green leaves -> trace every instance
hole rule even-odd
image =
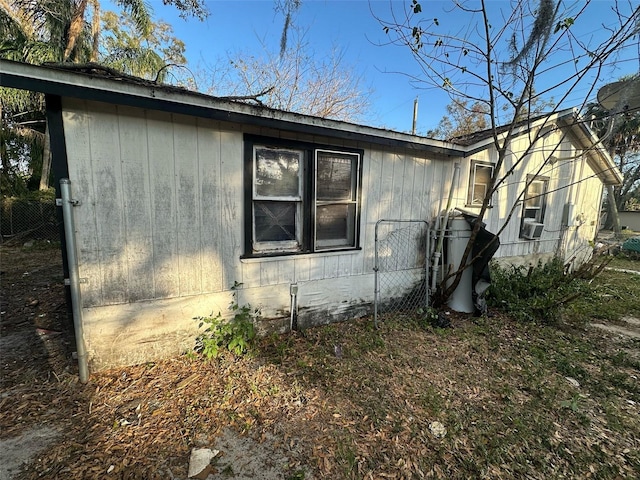
[[[554,30],[554,34],[561,30],[565,30],[569,28],[573,25],[575,20],[571,17],[567,17],[567,18],[558,22]]]
[[[199,322],[199,328],[207,325],[203,333],[197,337],[195,349],[208,359],[216,358],[225,349],[236,355],[243,355],[249,350],[250,346],[256,335],[254,322],[260,315],[259,309],[254,309],[249,305],[239,305],[237,301],[237,291],[242,285],[236,282],[232,288],[233,294],[233,300],[227,309],[234,315],[229,319],[225,318],[220,312],[215,316],[193,318]]]

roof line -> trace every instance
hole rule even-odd
[[[135,82],[125,75],[117,78],[104,77],[80,72],[75,68],[73,72],[58,66],[40,66],[0,59],[0,86],[30,90],[52,95],[113,103],[149,109],[196,116],[226,122],[272,128],[279,128],[296,133],[329,136],[344,140],[359,141],[393,147],[399,147],[417,151],[425,151],[447,156],[461,157],[465,155],[464,148],[450,143],[383,129],[334,120],[288,112],[211,96],[173,86],[162,85],[147,81]]]

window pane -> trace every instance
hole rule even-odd
[[[318,200],[353,200],[355,187],[355,169],[357,158],[352,155],[344,155],[326,152],[318,152],[317,165],[317,177],[316,196]]]
[[[487,188],[486,184],[480,184],[476,183],[475,185],[474,183],[474,195],[472,201],[473,204],[481,204],[483,203]]]
[[[493,166],[473,163],[471,183],[468,202],[473,205],[481,205],[487,192],[493,171]]]
[[[316,216],[316,246],[320,248],[343,246],[354,246],[355,240],[355,204],[339,204],[335,205],[323,205],[317,207]]]
[[[540,181],[534,181],[528,186],[525,202],[525,207],[528,208],[535,207],[540,208],[542,204],[543,199],[544,187],[544,182]]]
[[[255,153],[256,159],[256,195],[266,197],[300,197],[300,182],[301,152],[261,148],[257,148]]]
[[[492,172],[492,167],[488,166],[478,165],[477,164],[476,169],[475,183],[487,185],[489,184]]]
[[[254,201],[255,239],[258,242],[287,241],[294,241],[297,239],[296,234],[296,220],[297,202],[274,202]]]

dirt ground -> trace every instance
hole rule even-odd
[[[207,448],[218,452],[207,480],[229,479],[302,480],[325,478],[636,478],[640,468],[640,439],[637,340],[616,332],[587,329],[572,333],[512,323],[502,317],[476,322],[452,315],[453,330],[417,329],[391,323],[376,331],[367,319],[263,339],[255,356],[237,358],[227,354],[210,363],[192,355],[92,374],[89,384],[80,384],[72,355],[75,344],[68,319],[59,250],[41,243],[26,247],[0,247],[0,288],[2,301],[0,323],[0,480],[55,479],[186,479],[192,448]],[[640,334],[636,315],[614,325]]]
[[[60,436],[60,424],[55,406],[59,402],[56,389],[50,389],[52,377],[73,377],[74,367],[71,356],[73,340],[72,332],[69,326],[63,281],[62,262],[60,250],[44,243],[37,246],[13,248],[2,247],[0,261],[0,369],[0,411],[2,415],[0,422],[0,479],[12,479],[22,465]],[[37,397],[37,405],[23,400]]]
[[[0,247],[0,285],[1,289],[0,350],[0,480],[23,478],[97,478],[101,476],[122,477],[123,467],[109,462],[109,451],[97,456],[105,459],[103,465],[75,466],[69,449],[81,452],[86,440],[92,433],[86,419],[109,404],[94,405],[92,399],[101,386],[92,382],[82,386],[77,379],[77,364],[74,359],[75,342],[71,318],[66,305],[61,253],[59,249],[47,243],[30,243],[26,247]],[[283,478],[291,466],[283,450],[274,446],[274,439],[266,436],[259,442],[228,429],[219,429],[192,439],[191,444],[219,451],[218,468],[211,471],[208,479],[228,478],[269,480]],[[178,451],[157,448],[147,462],[165,462],[165,468],[155,469],[154,477],[178,479],[187,477],[189,448],[184,447]],[[125,397],[105,399],[117,405],[116,421],[123,430],[129,425],[140,421],[148,406]],[[177,384],[180,390],[188,385],[188,368],[178,361],[173,372],[176,377],[166,376],[167,385]],[[41,455],[54,449],[71,458],[65,467],[44,465]],[[147,465],[133,457],[131,462],[140,466],[128,465],[126,478],[149,478]],[[116,373],[116,383],[124,383],[127,391],[128,369]],[[127,459],[116,453],[115,458],[127,467]],[[126,447],[107,443],[103,447],[117,449]],[[169,449],[174,442],[167,442]],[[56,459],[48,457],[48,463]]]

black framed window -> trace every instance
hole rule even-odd
[[[245,255],[252,256],[317,252],[335,250],[354,249],[358,247],[358,228],[360,205],[360,178],[362,151],[320,147],[313,145],[284,142],[256,137],[248,137],[245,142],[246,156],[245,181],[246,191],[251,193],[246,196],[245,225],[247,233],[245,243]]]

